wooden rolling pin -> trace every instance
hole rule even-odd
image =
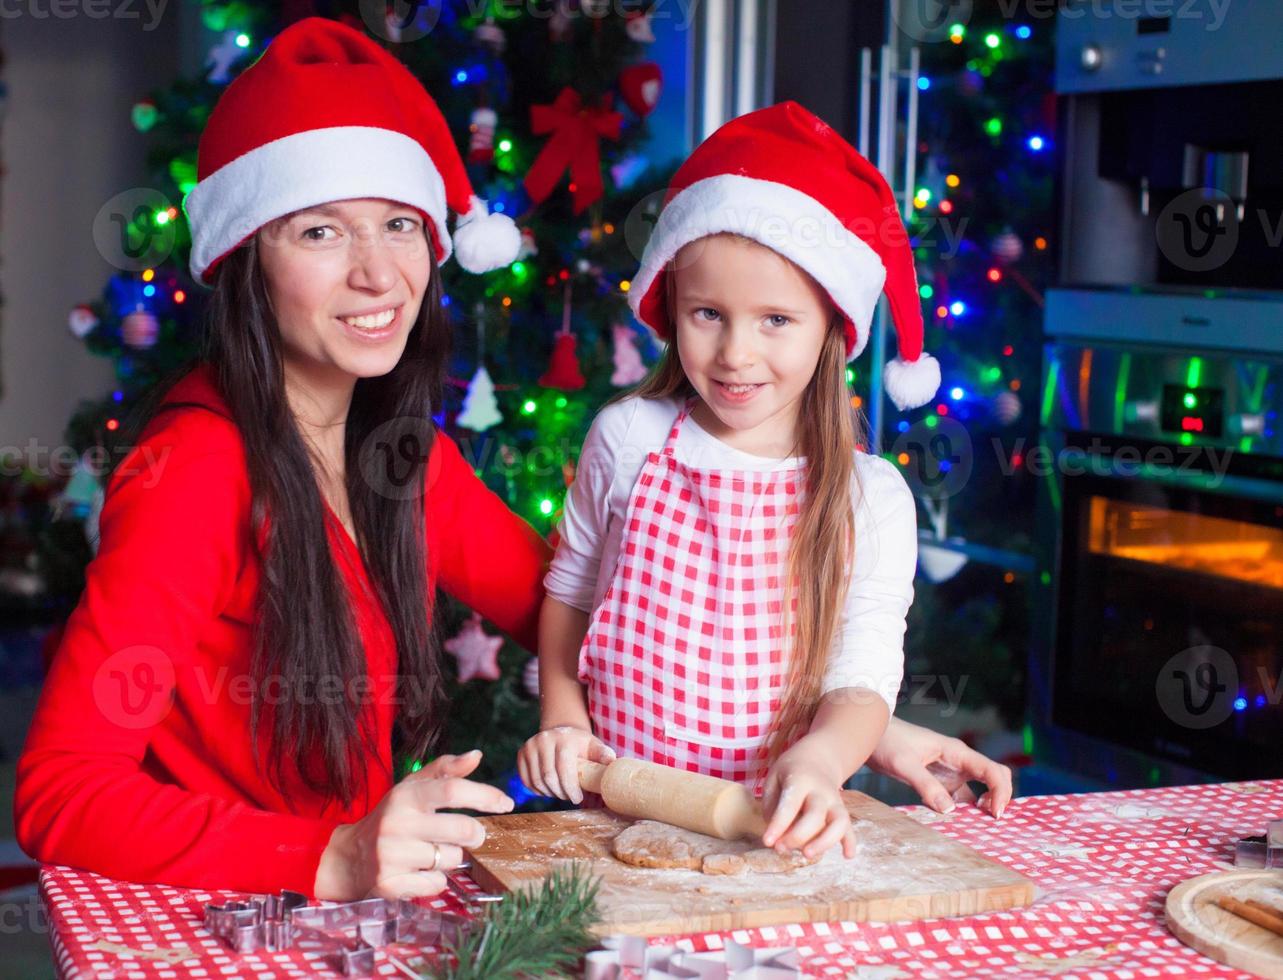
[[[618,759],[606,765],[581,760],[579,764],[580,783],[584,790],[599,793],[609,809],[622,816],[660,821],[721,839],[760,838],[767,828],[760,804],[748,789],[734,782],[634,759]]]
[[[1215,901],[1219,907],[1278,935],[1283,936],[1283,912],[1256,900],[1241,901],[1231,896],[1219,896]]]

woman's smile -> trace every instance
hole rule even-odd
[[[400,330],[404,319],[403,314],[404,304],[385,308],[377,312],[354,315],[343,315],[335,318],[343,326],[348,336],[361,343],[379,343],[395,337]]]

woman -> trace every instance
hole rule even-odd
[[[31,856],[128,880],[261,892],[290,888],[328,900],[433,894],[445,887],[442,872],[485,838],[479,821],[444,808],[501,814],[514,805],[500,790],[468,780],[479,756],[441,757],[394,786],[392,755],[429,756],[444,718],[439,652],[431,631],[432,597],[438,584],[533,651],[548,546],[479,481],[451,442],[426,422],[439,399],[448,346],[438,267],[454,251],[466,269],[480,272],[512,262],[520,240],[513,225],[472,196],[457,150],[437,107],[404,67],[359,33],[320,18],[287,28],[223,94],[201,139],[197,185],[185,203],[193,236],[192,272],[213,287],[209,356],[167,393],[108,487],[97,556],[48,675],[19,767],[14,810],[19,841]],[[913,784],[931,805],[947,809],[949,791],[967,793],[960,772],[989,782],[997,813],[1010,795],[1010,774],[955,742],[911,726],[893,725],[870,763]],[[958,771],[947,784],[927,767],[942,760]],[[447,207],[461,215],[452,242],[446,227]]]

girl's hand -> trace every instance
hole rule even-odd
[[[463,861],[463,848],[477,848],[485,839],[485,828],[476,818],[462,814],[437,812],[447,808],[462,808],[488,813],[510,813],[515,802],[498,789],[462,778],[473,772],[482,758],[479,749],[462,756],[444,755],[400,781],[362,820],[336,828],[319,864],[314,892],[317,898],[344,902],[372,897],[397,898],[435,895],[446,887],[444,871],[458,866]]]
[[[898,719],[893,715],[881,740],[868,760],[870,768],[906,783],[919,793],[924,803],[939,812],[950,812],[957,802],[976,802],[975,794],[967,785],[968,780],[982,781],[989,787],[976,804],[999,818],[1014,794],[1010,768],[992,760],[967,746],[964,742]]]
[[[583,797],[578,774],[579,759],[605,764],[615,761],[615,753],[588,730],[570,725],[562,725],[543,730],[527,741],[518,754],[518,773],[525,786],[544,796],[555,797],[577,804],[582,803]]]
[[[845,858],[853,858],[856,853],[856,841],[849,814],[841,797],[841,778],[805,750],[800,742],[780,756],[768,774],[763,795],[763,811],[769,823],[763,837],[763,844],[783,853],[791,849],[801,849],[807,858],[819,856],[841,840]]]

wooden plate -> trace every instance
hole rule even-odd
[[[1167,927],[1181,941],[1220,963],[1277,980],[1283,980],[1283,937],[1224,910],[1214,903],[1217,898],[1226,895],[1244,900],[1265,889],[1276,888],[1283,897],[1283,871],[1243,869],[1206,874],[1183,882],[1171,890],[1166,901],[1165,911]]]

